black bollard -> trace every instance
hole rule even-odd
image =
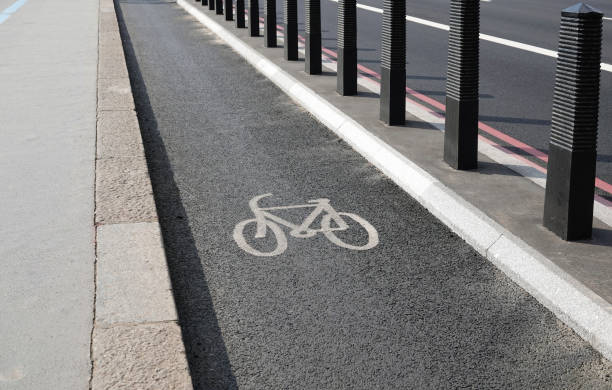
[[[264,43],[265,47],[277,47],[277,37],[276,14],[276,0],[265,0],[264,9]]]
[[[216,0],[208,0],[209,11],[210,10],[215,10],[215,4]]]
[[[236,27],[239,28],[244,28],[246,27],[245,20],[245,0],[236,0]]]
[[[554,92],[547,178],[543,222],[544,226],[565,240],[578,240],[591,238],[592,228],[598,122],[599,106],[600,72],[602,33],[602,12],[587,5],[580,3],[562,11],[559,45]]]
[[[305,71],[309,74],[320,74],[322,71],[321,34],[321,23],[320,0],[305,0]]]
[[[479,18],[480,0],[450,0],[450,25],[448,43],[448,56],[446,94],[446,112],[444,146],[444,160],[453,168],[461,170],[477,169],[478,138],[479,52]]]
[[[405,0],[384,0],[383,5],[384,10],[383,14],[382,33],[381,70],[380,119],[388,125],[405,125],[406,76],[406,69],[405,64],[406,60],[405,15]]]
[[[260,34],[259,8],[259,4],[258,0],[249,0],[249,11],[248,22],[249,26],[250,36],[254,37],[258,37]]]
[[[225,0],[224,11],[225,9],[225,20],[228,21],[232,21],[233,19],[233,1],[231,0]]]
[[[297,0],[284,0],[284,53],[285,59],[293,61],[298,60],[298,46],[297,11]]]
[[[219,15],[223,14],[223,0],[215,0],[216,4],[215,5],[215,12],[218,16]]]
[[[357,94],[357,27],[356,0],[339,0],[338,5],[338,34],[337,81],[337,92],[344,96],[353,95]]]
[[[208,4],[208,0],[201,0],[202,7],[203,6],[207,6]]]

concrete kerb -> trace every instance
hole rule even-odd
[[[91,345],[92,374],[91,389],[141,388],[191,389],[192,385],[168,271],[163,243],[130,84],[113,0],[100,0],[98,60],[98,87],[95,202],[96,244],[96,277],[94,317]]]
[[[302,106],[429,210],[433,214],[552,312],[607,358],[612,361],[612,306],[517,237],[512,234],[386,143],[353,120],[330,103],[242,41],[229,31],[185,0],[177,0],[178,4],[210,30],[214,32],[261,73],[267,77],[280,88],[293,100]],[[439,128],[440,120],[433,120],[432,124]]]

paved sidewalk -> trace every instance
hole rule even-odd
[[[93,311],[94,283],[94,171],[96,120],[96,94],[98,27],[98,0],[69,0],[37,1],[29,0],[0,25],[0,119],[0,345],[0,389],[88,389],[90,376],[90,341]]]
[[[8,7],[0,0],[0,48],[1,121],[0,171],[2,183],[0,199],[0,389],[44,389],[93,390],[158,388],[178,390],[192,388],[155,207],[113,0],[53,1],[18,1]]]

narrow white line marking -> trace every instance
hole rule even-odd
[[[557,52],[555,51],[531,45],[494,36],[486,34],[480,34],[480,39],[483,40],[518,49],[555,58],[557,57]],[[406,15],[406,19],[407,21],[446,31],[449,31],[449,26],[447,25],[420,18]],[[356,7],[380,14],[384,13],[382,9],[358,3]],[[612,72],[612,64],[601,63],[601,70],[609,72]],[[333,2],[338,2],[338,0],[329,0]],[[612,20],[612,18],[603,18],[607,20]],[[480,0],[484,2],[488,0]]]
[[[362,9],[374,12],[381,14],[383,13],[383,10],[378,8],[362,4],[357,4],[357,7]],[[336,2],[338,1],[336,0],[331,0]]]
[[[26,0],[18,0],[5,9],[0,14],[0,24],[1,24],[5,21],[22,6],[28,1]]]

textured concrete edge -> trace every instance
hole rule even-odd
[[[217,35],[294,100],[362,155],[461,237],[575,331],[608,359],[612,361],[612,308],[610,304],[497,223],[428,173],[303,84],[209,17],[184,0],[178,0],[177,4]]]
[[[90,389],[133,388],[158,388],[189,389],[193,388],[171,285],[168,267],[153,197],[150,176],[144,160],[144,149],[135,110],[118,22],[114,0],[99,0],[98,83],[95,208],[96,216],[96,254],[94,312],[91,339],[91,368]]]

